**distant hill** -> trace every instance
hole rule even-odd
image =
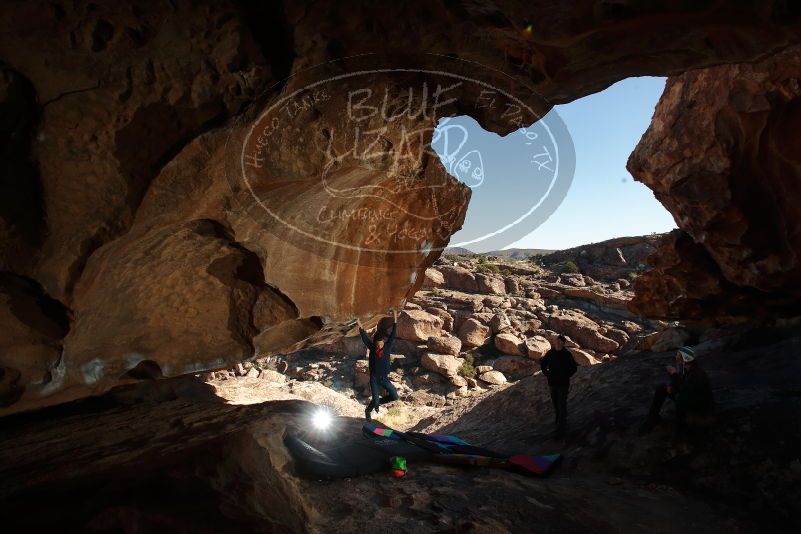
[[[474,255],[493,256],[501,258],[519,259],[524,260],[535,254],[547,254],[555,251],[546,249],[528,249],[514,248],[510,249],[493,251],[484,253],[476,253],[465,248],[461,247],[446,247],[443,254],[452,255],[470,256]]]
[[[494,251],[483,253],[483,255],[523,260],[527,259],[533,255],[539,254],[541,255],[548,254],[555,251],[548,249],[531,249],[511,248],[509,249]]]
[[[449,255],[454,255],[471,256],[476,254],[468,249],[461,247],[446,247],[443,252],[444,254]]]

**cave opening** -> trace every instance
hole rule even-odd
[[[350,2],[164,2],[131,6],[95,0],[84,9],[35,0],[0,4],[0,153],[7,159],[0,192],[0,411],[5,417],[0,439],[0,510],[11,530],[42,530],[359,532],[379,524],[400,531],[548,531],[705,530],[771,531],[801,525],[801,425],[789,425],[801,411],[798,171],[800,9],[789,2],[606,1],[588,2],[396,2],[360,9]],[[465,99],[447,110],[434,135],[437,153],[412,162],[384,192],[402,209],[418,204],[442,222],[441,199],[459,225],[473,191],[465,226],[452,237],[453,225],[437,227],[436,244],[405,227],[395,234],[415,241],[408,263],[380,250],[337,255],[328,246],[295,247],[257,207],[239,179],[243,158],[261,164],[261,149],[242,158],[245,132],[275,133],[257,119],[262,107],[311,81],[315,64],[335,78],[358,71],[355,59],[375,53],[390,64],[422,51],[432,67],[443,57],[495,69],[499,87],[521,81],[558,107],[518,129]],[[343,138],[344,108],[316,95],[298,116],[286,106],[272,146],[280,181],[262,184],[285,221],[308,225],[312,238],[328,229],[358,250],[377,236],[356,213],[375,213],[376,200],[360,190],[387,186],[385,167],[340,165],[330,176],[344,209],[322,220],[318,161],[308,156],[319,132],[324,141]],[[376,420],[398,431],[456,438],[497,453],[495,468],[517,455],[562,454],[566,460],[551,479],[409,459],[409,477],[389,480],[387,457],[371,455],[363,425],[373,394],[370,359],[352,316],[391,332],[389,306],[401,305],[396,341],[386,360],[402,398],[382,404]],[[666,370],[685,345],[693,345],[713,385],[718,411],[683,444],[673,444],[667,424],[648,437],[636,431]],[[550,391],[539,363],[563,338],[577,365],[566,434],[553,435]],[[345,432],[289,450],[287,435],[306,440],[313,404],[336,408]],[[355,476],[323,482],[297,468],[304,458]],[[384,75],[346,82],[355,93],[401,87]],[[522,260],[438,252],[449,244],[481,253],[523,249]],[[445,194],[404,193],[405,178],[433,182],[447,184]],[[404,155],[403,135],[380,129],[375,145]],[[775,329],[746,332],[744,317],[774,320]],[[626,247],[596,242],[635,233],[647,238]],[[527,256],[557,249],[553,265]],[[400,80],[432,80],[416,70]],[[678,227],[656,246],[652,235]]]
[[[560,250],[619,237],[664,233],[677,227],[671,215],[646,186],[635,181],[626,169],[626,161],[648,126],[665,85],[665,77],[636,77],[622,80],[599,92],[555,107],[536,123],[502,136],[486,131],[473,117],[461,116],[439,120],[431,145],[450,175],[471,188],[472,194],[464,226],[451,237],[450,247],[485,253],[505,249]],[[576,160],[573,166],[559,161],[559,157]],[[567,127],[562,131],[552,126],[561,122]]]

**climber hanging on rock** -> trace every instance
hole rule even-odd
[[[657,386],[647,418],[640,428],[640,433],[645,434],[651,431],[661,420],[660,411],[665,401],[668,397],[674,401],[676,410],[675,430],[677,435],[683,431],[686,425],[688,415],[708,413],[713,407],[713,398],[709,380],[705,372],[699,367],[693,350],[689,347],[681,347],[676,354],[676,366],[667,366],[666,369],[670,377],[670,383]]]
[[[397,324],[397,311],[392,309],[394,319],[391,331],[388,336],[384,330],[378,327],[371,340],[358,318],[357,323],[362,340],[369,350],[369,359],[370,387],[372,395],[372,399],[365,410],[365,416],[367,420],[371,420],[371,413],[374,409],[378,413],[380,404],[393,401],[398,399],[398,394],[394,386],[389,379],[391,348],[396,336]],[[388,396],[381,398],[380,393],[381,386],[387,391]]]

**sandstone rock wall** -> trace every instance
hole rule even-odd
[[[38,309],[33,316],[3,313],[2,331],[2,369],[4,414],[97,393],[127,381],[226,367],[244,358],[343,334],[341,325],[356,314],[367,320],[412,294],[465,214],[470,191],[447,176],[438,158],[414,157],[399,169],[380,159],[365,166],[346,157],[327,167],[315,149],[326,137],[338,149],[336,132],[343,119],[341,102],[316,100],[301,112],[294,126],[267,140],[248,134],[269,106],[316,79],[320,72],[306,68],[323,63],[322,76],[353,70],[354,64],[329,60],[371,52],[405,63],[408,52],[430,52],[425,65],[435,69],[447,55],[456,56],[460,76],[473,74],[476,61],[491,67],[488,82],[510,89],[521,83],[535,90],[525,94],[536,115],[631,75],[680,73],[687,69],[763,57],[799,40],[799,14],[780,1],[746,5],[678,3],[510,2],[493,3],[409,2],[375,5],[347,1],[314,3],[182,2],[133,4],[105,1],[51,2],[7,1],[0,6],[0,144],[8,178],[2,183],[0,269],[33,288]],[[396,208],[398,230],[369,251],[342,245],[362,244],[371,237],[370,227],[357,219],[333,216],[324,230],[339,243],[321,241],[314,223],[323,202],[336,214]],[[464,98],[440,110],[440,115],[471,114],[487,128],[505,134],[517,125],[496,110],[464,105]],[[254,174],[255,185],[230,178],[242,175],[242,148],[256,143],[271,156],[271,174]],[[437,81],[429,75],[397,79],[377,74],[364,83],[398,102],[406,82]],[[368,196],[332,199],[319,188],[321,175],[333,190],[379,186],[389,191],[382,201]],[[402,128],[433,128],[435,115],[389,127],[381,143],[390,148],[403,145]],[[28,305],[30,293],[9,291],[3,303],[12,311]],[[32,332],[42,316],[63,326],[45,336]],[[435,194],[396,189],[399,182],[440,186]],[[402,234],[413,244],[411,253],[397,254],[404,246],[393,240]],[[416,220],[397,207],[412,205],[422,212]],[[290,228],[304,223],[311,229],[300,238]],[[461,94],[475,98],[479,89],[464,87]]]
[[[652,260],[653,270],[637,280],[633,309],[646,316],[706,318],[719,315],[769,316],[778,313],[797,315],[801,310],[801,263],[798,256],[801,246],[801,166],[798,131],[801,124],[801,49],[794,47],[761,62],[717,67],[689,72],[669,80],[650,127],[629,159],[628,168],[637,180],[648,185],[673,216],[681,230],[666,240]]]

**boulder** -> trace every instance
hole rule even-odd
[[[541,359],[551,348],[550,342],[543,336],[536,335],[526,339],[525,343],[526,353],[529,358],[536,360]]]
[[[442,319],[424,311],[420,310],[405,310],[398,316],[397,331],[397,336],[402,339],[412,341],[427,342],[429,337],[440,335],[444,323]]]
[[[433,307],[429,307],[424,310],[429,313],[442,319],[443,323],[442,329],[447,332],[453,331],[454,326],[454,319],[452,315],[447,311],[440,308]]]
[[[492,295],[487,295],[482,301],[485,307],[494,308],[498,308],[502,307],[505,300],[504,297]]]
[[[526,319],[522,324],[520,329],[522,333],[527,334],[533,334],[537,330],[541,329],[543,324],[541,320],[535,317],[531,317]]]
[[[602,308],[609,308],[615,310],[626,310],[630,300],[630,294],[626,293],[614,292],[607,293],[601,285],[594,286],[574,287],[566,287],[563,291],[564,296],[593,302],[597,304]]]
[[[551,299],[561,298],[564,290],[565,286],[552,285],[548,287],[543,286],[539,287],[538,292],[541,296],[541,297]]]
[[[688,344],[691,335],[684,329],[676,327],[671,327],[655,335],[650,350],[654,352],[664,352],[677,349]]]
[[[511,324],[509,319],[507,315],[503,312],[499,312],[494,315],[490,321],[489,325],[491,330],[492,334],[497,334],[511,330]]]
[[[369,388],[369,360],[364,360],[357,360],[354,365],[354,388],[358,389],[361,388]]]
[[[392,346],[392,352],[404,355],[412,359],[418,359],[421,353],[426,350],[426,345],[416,341],[411,341],[403,339],[397,338]],[[366,355],[366,351],[362,351],[360,356]]]
[[[484,307],[483,301],[486,297],[482,295],[465,293],[460,291],[449,291],[445,296],[445,301],[449,310],[466,310],[474,312],[480,312]]]
[[[494,295],[506,295],[506,288],[503,279],[483,274],[476,274],[475,278],[479,292]]]
[[[473,348],[481,346],[485,344],[490,335],[490,328],[474,318],[471,318],[466,320],[458,330],[457,337],[461,340],[463,347]]]
[[[466,379],[458,374],[453,376],[448,377],[450,384],[454,386],[459,388],[466,387],[468,384]]]
[[[506,384],[507,380],[504,374],[499,371],[493,370],[482,373],[479,377],[479,379],[489,384],[494,385],[501,385]]]
[[[548,341],[551,346],[554,346],[556,342],[559,335],[558,333],[551,330],[545,329],[540,329],[542,330],[535,331],[533,335],[543,337]],[[568,337],[565,346],[568,348],[574,347],[577,348],[579,347],[578,343]]]
[[[395,354],[393,346],[393,354],[390,355],[391,361],[391,366],[393,369],[402,368],[410,368],[419,365],[419,358],[416,356],[411,356],[404,354]]]
[[[536,362],[525,357],[517,356],[503,356],[496,359],[493,365],[493,370],[499,371],[507,376],[522,375],[530,375],[535,373],[539,368]]]
[[[348,336],[344,337],[340,340],[341,346],[341,350],[350,357],[364,357],[367,353],[367,348],[359,335],[354,336]],[[396,340],[396,345],[397,343],[399,340]]]
[[[445,280],[444,276],[441,272],[434,268],[427,268],[424,274],[424,278],[422,286],[423,289],[428,289],[441,288],[445,286]]]
[[[522,342],[518,337],[510,333],[501,333],[496,335],[494,340],[495,346],[501,353],[509,355],[521,356],[523,355]]]
[[[258,378],[260,373],[259,374],[259,370],[255,367],[250,367],[247,371],[244,376],[248,378]]]
[[[478,288],[475,275],[469,270],[460,266],[440,266],[439,269],[444,278],[445,286],[451,289],[473,292],[477,292]]]
[[[563,284],[575,287],[582,287],[586,285],[586,283],[583,275],[579,273],[566,273],[560,275],[560,282]]]
[[[543,295],[536,289],[534,288],[530,288],[525,291],[525,296],[530,299],[541,300]]]
[[[439,336],[433,336],[428,339],[427,346],[430,350],[436,353],[447,354],[457,356],[461,350],[462,343],[458,337],[451,335],[443,335]]]
[[[286,376],[279,372],[275,371],[271,369],[262,369],[258,376],[260,379],[267,380],[273,382],[282,383],[286,382]]]
[[[444,354],[424,353],[420,360],[421,365],[428,370],[439,374],[445,377],[450,378],[458,375],[458,370],[464,361],[450,354]]]
[[[469,319],[473,318],[473,312],[466,310],[454,309],[456,310],[449,310],[449,312],[453,318],[453,327],[451,332],[458,334],[458,332],[464,323]]]
[[[630,336],[632,336],[640,333],[643,331],[643,327],[632,321],[624,320],[617,323],[620,327],[622,329]]]
[[[566,310],[560,310],[548,318],[548,324],[550,328],[571,337],[583,347],[589,348],[601,352],[613,352],[619,348],[619,344],[613,340],[601,334],[599,330],[600,326],[589,318],[575,312]]]
[[[584,350],[577,348],[568,348],[575,360],[578,365],[583,366],[587,366],[596,365],[602,362],[592,354]]]
[[[515,295],[520,294],[521,290],[519,282],[517,278],[507,277],[504,281],[506,289],[506,293],[511,295]]]
[[[540,298],[516,297],[516,303],[517,307],[524,310],[531,311],[541,310],[545,308],[545,302]]]
[[[412,386],[417,389],[419,388],[428,389],[439,386],[447,381],[444,376],[436,372],[428,372],[417,375],[412,378]]]
[[[658,338],[661,332],[651,332],[651,333],[635,336],[635,344],[636,350],[641,351],[651,351],[651,348]]]
[[[480,365],[475,367],[477,373],[480,374],[494,370],[492,369],[494,368],[490,365]]]
[[[483,312],[474,313],[471,317],[477,320],[483,324],[489,326],[491,321],[495,314],[490,311],[481,311]]]
[[[604,334],[607,337],[613,340],[618,343],[621,348],[624,345],[629,342],[630,336],[626,332],[620,329],[614,328],[608,328]]]

